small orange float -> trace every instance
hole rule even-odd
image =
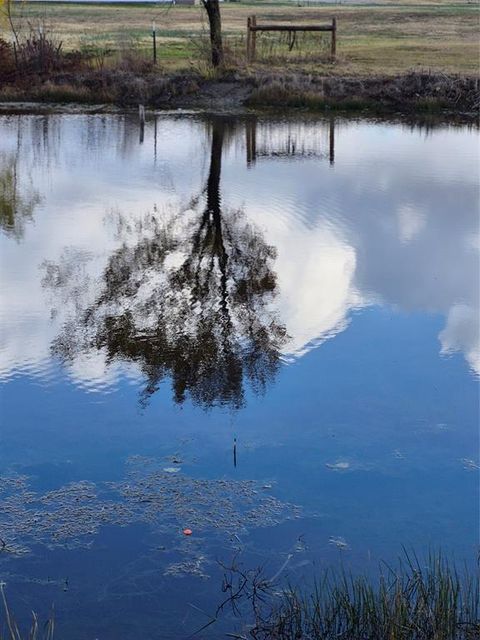
[[[183,534],[187,536],[193,535],[191,534],[193,533],[191,529],[187,528],[183,530]]]

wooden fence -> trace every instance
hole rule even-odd
[[[315,132],[312,136],[312,130],[300,130],[296,137],[294,129],[293,132],[287,124],[280,128],[280,137],[272,136],[270,131],[258,123],[256,116],[247,119],[245,123],[246,145],[246,159],[247,167],[254,165],[259,158],[285,158],[304,157],[327,158],[332,166],[335,160],[335,118],[330,117],[328,124],[320,127],[315,125]],[[307,143],[302,145],[302,132]],[[282,128],[286,129],[282,135]]]
[[[297,32],[331,32],[331,46],[330,51],[332,60],[336,58],[337,25],[335,16],[332,19],[332,23],[325,25],[293,25],[271,24],[258,25],[256,19],[256,15],[248,16],[247,23],[247,62],[254,62],[256,54],[256,36],[257,32],[269,32],[273,31],[284,32],[289,32],[291,35]]]

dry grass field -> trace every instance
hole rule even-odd
[[[317,4],[313,6],[271,2],[225,3],[222,7],[223,28],[227,44],[231,52],[230,60],[239,66],[245,66],[244,49],[247,16],[255,13],[258,22],[325,24],[335,15],[338,22],[338,58],[335,64],[330,63],[326,54],[329,35],[309,34],[298,38],[297,46],[289,54],[287,44],[280,34],[259,37],[257,67],[300,68],[306,72],[340,75],[392,75],[415,69],[473,74],[479,71],[479,2],[428,0],[383,1],[371,4]],[[17,23],[25,30],[28,24],[45,23],[66,50],[89,50],[98,56],[99,64],[105,64],[123,52],[135,50],[139,55],[150,57],[152,19],[157,23],[158,65],[167,71],[193,68],[205,57],[206,19],[202,8],[140,4],[80,4],[23,2],[16,7]]]

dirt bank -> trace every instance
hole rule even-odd
[[[148,107],[167,109],[200,109],[221,112],[243,112],[252,108],[299,109],[319,112],[329,110],[357,112],[421,114],[440,113],[472,120],[477,118],[480,105],[478,77],[417,71],[394,76],[345,77],[316,75],[297,73],[264,73],[246,74],[231,72],[209,78],[193,72],[179,74],[139,73],[117,70],[103,72],[57,73],[36,81],[7,83],[0,85],[0,99],[5,110],[10,102],[29,101],[55,103],[97,104],[102,103],[126,108],[143,104]]]

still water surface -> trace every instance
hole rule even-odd
[[[297,584],[310,581],[317,567],[345,564],[354,571],[375,572],[379,559],[394,560],[404,544],[421,554],[436,547],[472,562],[478,540],[478,427],[479,323],[478,134],[465,127],[411,127],[400,124],[308,119],[231,118],[165,115],[150,119],[141,132],[133,115],[0,116],[1,402],[0,459],[0,574],[19,619],[33,607],[43,616],[54,601],[59,638],[182,638],[200,628],[222,598],[219,560],[227,563],[238,550],[245,566],[266,565],[266,572]],[[228,618],[197,637],[212,637],[240,626]]]

